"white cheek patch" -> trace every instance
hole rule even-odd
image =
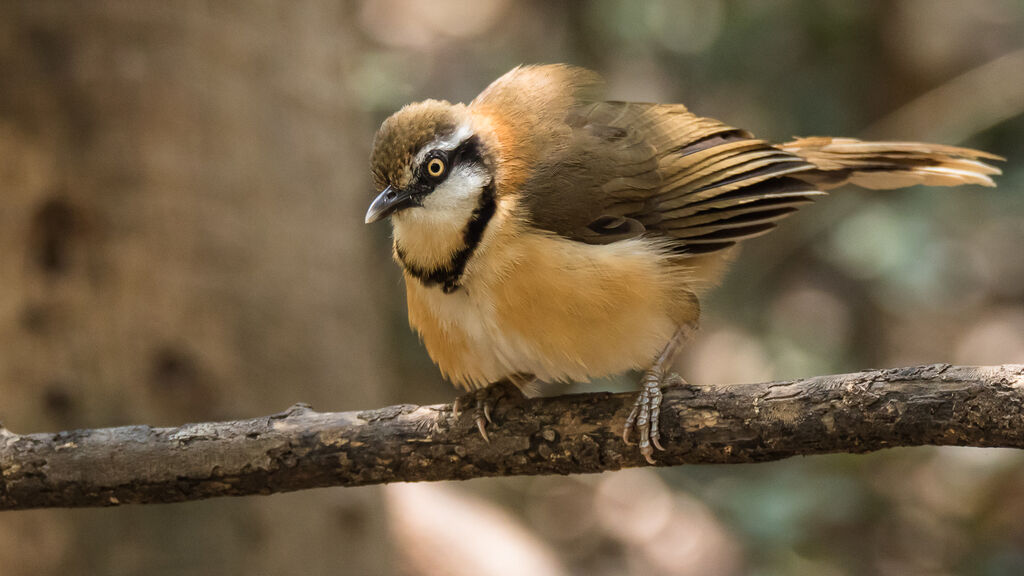
[[[464,247],[466,227],[472,221],[474,212],[479,207],[484,190],[492,184],[492,177],[482,165],[475,163],[462,163],[449,167],[450,173],[430,192],[421,198],[419,205],[395,213],[392,218],[395,241],[402,247],[405,260],[424,267],[447,263],[454,251]],[[420,165],[432,150],[451,152],[473,135],[469,125],[462,125],[451,134],[435,140],[420,150],[415,161]]]
[[[424,198],[422,207],[428,211],[443,211],[464,217],[464,221],[468,221],[470,215],[477,206],[483,190],[490,182],[490,177],[484,169],[476,164],[456,166],[450,175],[429,194]]]
[[[450,234],[455,234],[460,243],[462,231],[471,219],[473,211],[478,207],[484,188],[490,184],[492,178],[482,166],[472,164],[456,166],[448,177],[423,199],[421,205],[401,211],[393,217],[396,235],[412,242],[421,242],[430,236],[436,241]]]

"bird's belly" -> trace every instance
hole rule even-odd
[[[511,248],[493,249],[484,263],[472,269],[463,288],[451,294],[422,286],[416,279],[406,278],[411,325],[419,332],[432,358],[451,381],[465,388],[476,388],[516,374],[531,374],[544,381],[584,380],[648,366],[676,329],[687,301],[679,270],[668,265],[659,252],[638,239],[600,247],[542,236],[535,238],[519,238]]]

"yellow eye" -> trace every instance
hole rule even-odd
[[[426,168],[428,175],[434,178],[437,178],[444,174],[446,167],[444,161],[439,158],[434,158],[428,161]]]

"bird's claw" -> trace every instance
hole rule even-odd
[[[686,384],[684,380],[677,374],[670,374],[666,376],[663,371],[657,368],[653,368],[645,372],[641,380],[641,389],[626,420],[623,432],[623,440],[628,446],[633,444],[630,440],[631,433],[635,430],[637,434],[640,453],[649,464],[654,464],[653,454],[655,449],[665,451],[660,442],[659,422],[660,418],[660,409],[663,397],[661,390],[661,386]]]
[[[493,423],[490,414],[490,402],[488,396],[488,388],[483,388],[475,391],[476,402],[474,412],[474,420],[481,436],[485,442],[490,443],[486,429],[487,423]]]
[[[474,419],[477,427],[478,432],[485,442],[489,444],[490,442],[489,437],[486,431],[486,425],[484,419],[479,416],[480,415],[475,415]]]
[[[474,422],[479,433],[483,440],[488,443],[491,442],[486,430],[488,423],[493,424],[493,420],[491,414],[491,406],[492,402],[489,396],[489,388],[484,388],[474,391],[475,403],[472,413]],[[457,421],[461,413],[462,403],[462,396],[455,399],[452,405],[452,419]]]

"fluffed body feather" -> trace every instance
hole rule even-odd
[[[874,143],[816,136],[776,146],[712,119],[695,116],[683,106],[601,101],[599,77],[587,70],[559,65],[517,68],[496,81],[468,106],[429,101],[404,108],[386,121],[378,135],[372,162],[378,188],[416,186],[418,164],[431,149],[473,145],[480,155],[470,164],[454,166],[448,178],[418,200],[419,206],[393,214],[395,258],[404,268],[410,321],[443,373],[461,388],[474,389],[508,377],[533,376],[546,381],[582,380],[647,367],[679,325],[697,323],[700,296],[721,277],[739,242],[769,232],[779,220],[834,187],[847,182],[872,189],[919,185],[991,184],[997,169],[981,161],[998,157],[969,149],[905,142]]]

